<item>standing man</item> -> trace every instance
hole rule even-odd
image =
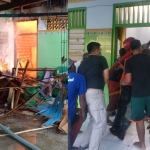
[[[118,138],[122,140],[124,139],[127,128],[130,126],[130,121],[126,118],[125,117],[126,112],[129,102],[130,104],[131,98],[131,92],[132,84],[125,81],[125,75],[123,70],[123,73],[120,81],[121,89],[121,93],[119,102],[118,109],[116,116],[114,120],[113,126],[110,128],[110,132],[114,135],[118,137]],[[130,43],[134,40],[136,40],[132,37],[127,38],[124,42],[124,48],[126,49],[127,53],[130,51]],[[124,70],[124,65],[120,64],[120,67]],[[124,63],[122,64],[125,64],[126,60],[130,58],[132,55],[127,58],[126,58]]]
[[[109,118],[109,117],[111,113],[112,112],[116,110],[118,106],[120,95],[120,81],[123,71],[123,69],[119,67],[118,67],[110,74],[109,79],[108,87],[109,91],[109,103],[107,107],[107,125],[108,125],[112,126],[113,124]],[[116,59],[115,63],[116,62],[122,57],[126,54],[126,49],[122,48],[119,51],[120,57]]]
[[[145,136],[144,117],[145,117],[144,110],[148,119],[149,117],[150,119],[150,78],[149,80],[150,74],[150,56],[145,54],[141,53],[141,48],[142,50],[141,44],[139,40],[136,40],[132,41],[130,46],[133,53],[133,56],[129,59],[126,61],[125,70],[125,79],[128,83],[132,81],[132,85],[131,104],[131,121],[136,123],[136,126],[139,139],[139,142],[135,142],[133,145],[137,147],[142,150],[144,150],[146,149],[145,142]]]
[[[68,111],[69,125],[68,142],[68,149],[71,150],[78,150],[78,148],[73,148],[71,143],[71,129],[72,125],[71,124],[73,121],[76,111],[76,106],[78,95],[79,97],[81,109],[81,114],[83,121],[86,119],[86,102],[85,98],[86,88],[86,84],[84,76],[80,74],[76,73],[76,69],[74,63],[71,59],[68,59],[68,90],[68,107],[69,105]]]
[[[87,48],[89,55],[89,57],[82,62],[78,69],[78,73],[79,73],[85,76],[87,88],[86,97],[87,107],[88,105],[88,111],[90,115],[90,121],[86,130],[84,136],[82,143],[80,147],[81,150],[85,149],[89,147],[89,150],[100,150],[102,136],[104,133],[107,125],[106,120],[106,108],[105,104],[103,91],[104,87],[104,84],[108,82],[109,74],[108,65],[106,60],[104,56],[99,56],[101,51],[100,44],[96,42],[92,42],[88,44]]]

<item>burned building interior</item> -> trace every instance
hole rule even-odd
[[[68,23],[67,4],[67,0],[0,0],[0,79],[0,149],[7,150],[25,150],[29,149],[54,150],[58,149],[61,150],[67,149],[68,118],[67,81],[68,38]]]

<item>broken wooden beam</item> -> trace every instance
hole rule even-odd
[[[10,111],[1,117],[0,116],[0,121],[6,118],[11,114],[17,110],[22,106],[23,106],[23,103],[20,104],[15,108]]]
[[[46,127],[45,127],[40,128],[32,129],[27,130],[14,133],[15,134],[17,135],[20,134],[24,133],[37,131],[51,128],[55,127],[55,125],[51,126],[53,125]],[[4,134],[0,135],[0,137],[4,137],[10,135],[8,134]]]

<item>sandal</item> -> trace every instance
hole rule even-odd
[[[112,126],[113,124],[114,123],[110,120],[107,120],[107,125]]]

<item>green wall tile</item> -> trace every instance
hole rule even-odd
[[[62,56],[61,55],[61,51],[63,48],[64,47],[62,43],[62,41],[68,42],[68,37],[68,33],[60,32],[40,32],[38,35],[38,67],[44,67],[55,68],[62,65],[61,62],[61,58],[63,55],[65,52],[65,57],[67,57],[68,51],[68,49],[66,48],[63,49],[65,49],[63,53],[62,51]],[[65,48],[68,44],[68,43],[65,45]]]
[[[106,41],[106,45],[111,45],[111,36],[106,35],[108,36],[105,37]]]

